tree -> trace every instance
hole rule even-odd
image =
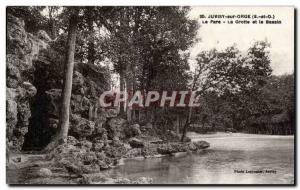
[[[192,83],[190,84],[191,88],[190,87],[191,92],[196,91],[198,96],[202,95],[211,87],[212,83],[211,79],[207,76],[211,68],[211,64],[212,60],[216,57],[216,50],[214,49],[210,51],[204,51],[199,53],[196,58],[196,63],[195,70],[193,74]],[[189,106],[186,122],[183,128],[182,136],[181,137],[181,142],[183,142],[187,132],[188,128],[192,122],[192,118],[193,108]]]
[[[207,110],[216,110],[217,114],[221,114],[224,119],[223,123],[238,130],[242,130],[243,122],[251,116],[254,112],[254,110],[258,110],[262,105],[256,102],[260,102],[259,94],[266,83],[271,74],[270,62],[268,50],[270,44],[265,41],[257,41],[249,48],[247,54],[242,53],[234,46],[229,47],[222,51],[212,50],[209,52],[201,52],[198,56],[198,63],[206,63],[207,67],[206,71],[202,77],[200,77],[199,84],[196,83],[198,94],[203,97],[211,95],[212,91],[220,101],[221,112],[214,108],[215,106],[212,100],[212,105],[207,105],[212,108]],[[228,118],[230,118],[231,122],[228,122]]]
[[[57,21],[56,21],[58,13],[59,7],[57,6],[47,6],[48,14],[48,20],[49,18],[48,22],[50,35],[53,40],[55,40],[57,36],[58,31],[57,26]]]
[[[258,93],[256,93],[252,100],[249,100],[249,108],[251,105],[250,116],[251,121],[247,123],[244,127],[246,132],[254,133],[277,134],[283,135],[288,134],[293,134],[294,132],[295,117],[294,108],[294,74],[289,74],[291,75],[272,76],[267,80],[265,85],[261,89]]]
[[[188,7],[119,7],[117,11],[113,14],[112,19],[105,26],[110,32],[110,57],[114,64],[115,71],[120,75],[120,90],[122,91],[126,89],[128,93],[139,89],[145,94],[150,90],[170,90],[186,88],[187,80],[188,76],[187,72],[189,68],[188,63],[188,53],[185,51],[196,41],[195,39],[198,26],[196,20],[190,20],[187,16],[189,9]],[[135,110],[131,114],[131,109],[127,108],[127,119],[134,118]],[[153,114],[152,110],[147,109],[147,113],[152,114],[147,118],[153,118]],[[120,111],[124,110],[121,104]]]
[[[74,58],[76,41],[76,37],[78,18],[78,11],[79,10],[75,9],[74,10],[70,10],[69,27],[67,46],[67,51],[65,67],[64,72],[63,86],[62,93],[62,102],[60,112],[59,125],[59,129],[53,141],[47,146],[45,150],[51,150],[61,143],[66,142],[68,134],[69,126],[70,107],[70,103],[72,88],[73,69],[74,67]]]
[[[146,16],[140,22],[141,27],[140,28],[138,38],[135,38],[138,45],[139,43],[141,58],[141,66],[142,70],[138,78],[139,83],[139,88],[146,93],[150,90],[186,90],[190,76],[188,72],[189,68],[188,60],[189,58],[189,54],[186,50],[195,42],[197,41],[196,35],[198,27],[199,27],[196,21],[188,18],[186,14],[190,11],[188,7],[151,7],[144,10]],[[149,108],[146,113],[151,122],[154,119],[160,119],[161,114],[156,114],[162,108]],[[177,115],[179,114],[171,108],[163,108],[166,114]]]

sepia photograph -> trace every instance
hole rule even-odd
[[[6,157],[6,183],[10,185],[295,185],[296,148],[295,45],[296,9],[292,6],[89,6],[6,6],[6,13]]]

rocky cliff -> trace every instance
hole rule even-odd
[[[33,76],[33,62],[37,57],[40,51],[47,48],[47,43],[43,32],[39,32],[37,36],[27,33],[24,29],[24,21],[8,14],[7,19],[7,39],[6,62],[7,73],[6,82],[6,100],[7,142],[9,149],[20,150],[24,142],[24,135],[28,132],[29,120],[31,116],[30,103],[33,97],[36,95],[37,91],[36,87],[32,84]]]
[[[6,92],[7,132],[7,140],[10,150],[20,151],[21,149],[30,150],[41,149],[50,142],[57,129],[58,123],[60,101],[62,82],[64,54],[55,50],[54,46],[60,42],[52,41],[44,31],[40,31],[36,34],[31,34],[25,31],[24,21],[11,15],[8,15],[7,26],[7,79],[6,84],[7,88]],[[109,76],[106,71],[97,66],[80,63],[76,63],[74,73],[71,106],[72,113],[71,118],[70,134],[74,135],[79,139],[84,139],[93,135],[103,132],[99,129],[107,118],[116,117],[117,113],[116,110],[108,110],[100,109],[97,103],[97,97],[102,92],[109,89],[108,80]]]

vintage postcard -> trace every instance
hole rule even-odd
[[[295,185],[295,54],[295,7],[281,6],[232,7],[204,6],[75,6],[8,6],[6,11],[6,184],[100,184],[133,184],[236,185]]]

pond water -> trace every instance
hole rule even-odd
[[[204,140],[210,143],[210,148],[198,153],[194,153],[175,157],[151,158],[147,159],[133,159],[124,161],[124,164],[108,171],[111,176],[119,176],[134,179],[140,177],[152,177],[155,184],[175,184],[179,183],[198,184],[294,184],[294,136],[282,136],[260,135],[236,133],[219,133],[207,135],[202,135],[194,133],[187,134],[193,141],[200,140]]]

